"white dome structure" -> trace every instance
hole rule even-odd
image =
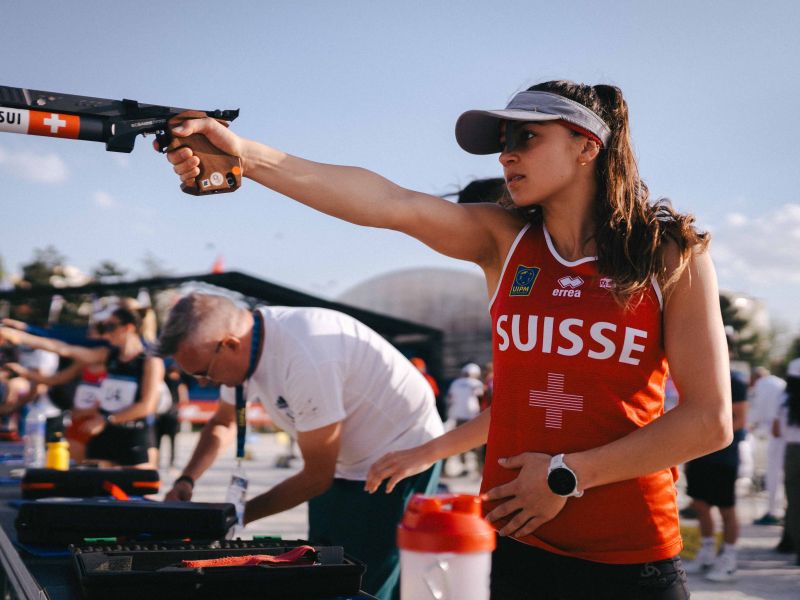
[[[474,362],[482,366],[491,360],[491,325],[488,309],[488,298],[484,278],[476,273],[462,270],[439,268],[421,268],[396,271],[371,278],[347,290],[336,299],[341,302],[441,329],[444,333],[443,362],[443,374],[445,378],[457,377],[463,363]]]

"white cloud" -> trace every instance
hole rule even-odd
[[[713,254],[718,263],[719,271],[744,280],[764,284],[778,284],[790,281],[800,283],[800,204],[786,204],[772,211],[757,216],[731,215],[725,224],[715,228],[713,235]]]
[[[718,273],[721,287],[747,293],[767,300],[769,310],[782,311],[787,305],[787,298],[796,298],[800,292],[800,203],[789,203],[754,216],[735,213],[727,216],[723,223],[712,229],[712,254]],[[791,321],[798,320],[795,314]]]
[[[93,194],[93,201],[96,206],[102,209],[109,209],[114,208],[118,204],[112,196],[106,192],[98,191]]]
[[[29,152],[21,152],[13,153],[0,148],[0,165],[4,165],[6,171],[22,179],[39,183],[52,184],[63,183],[68,177],[68,169],[61,157],[55,154],[37,154]]]
[[[743,226],[747,224],[748,220],[746,216],[740,213],[730,213],[726,218],[726,224],[732,227],[739,227]]]

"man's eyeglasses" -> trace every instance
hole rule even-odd
[[[217,344],[212,357],[207,368],[203,372],[197,373],[191,373],[190,375],[203,385],[207,385],[213,382],[211,372],[224,342],[220,341]]]

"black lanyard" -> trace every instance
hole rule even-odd
[[[246,428],[246,401],[244,391],[244,381],[243,383],[236,386],[236,412],[237,434],[237,458],[241,460],[245,454]],[[262,326],[263,318],[259,310],[253,312],[254,323],[251,338],[251,345],[249,363],[245,379],[246,382],[253,374],[256,368],[259,349],[261,344]]]

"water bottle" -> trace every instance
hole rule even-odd
[[[244,512],[248,482],[247,476],[240,461],[232,474],[226,498],[226,502],[234,504],[236,510],[237,520],[236,526],[232,530],[233,537],[244,528]]]
[[[45,467],[46,416],[44,411],[34,402],[30,407],[25,420],[24,449],[24,464],[26,468],[40,468]]]
[[[53,440],[47,443],[46,458],[46,467],[50,469],[62,470],[65,471],[69,469],[69,445],[60,432],[56,432]]]
[[[488,600],[490,596],[491,553],[495,547],[495,531],[481,515],[481,497],[470,495],[451,495],[431,496],[415,495],[411,500],[399,526],[397,538],[401,559],[401,597],[417,600]]]

